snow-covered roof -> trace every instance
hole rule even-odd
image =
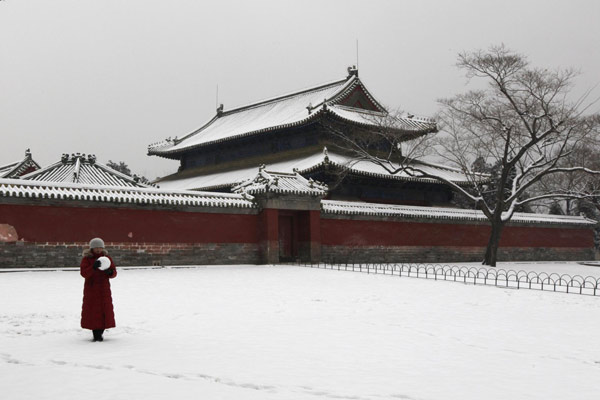
[[[449,208],[396,205],[344,201],[322,200],[321,205],[323,214],[353,215],[395,217],[411,219],[435,219],[469,221],[487,221],[486,217],[481,211]],[[514,213],[510,222],[544,224],[558,224],[579,225],[591,227],[598,222],[584,217],[544,214],[522,213]]]
[[[71,155],[63,154],[60,161],[51,165],[28,174],[21,177],[20,179],[50,182],[59,182],[78,183],[94,185],[132,187],[150,187],[138,181],[137,177],[132,177],[122,173],[96,161],[95,155],[88,155],[76,153]]]
[[[91,201],[113,203],[147,204],[183,206],[217,207],[224,208],[252,208],[256,207],[252,201],[252,197],[247,195],[193,191],[177,191],[171,190],[167,191],[154,188],[143,188],[97,185],[90,185],[74,183],[29,181],[18,179],[0,179],[0,196],[9,197],[74,200]]]
[[[168,139],[148,146],[148,154],[174,158],[182,152],[195,148],[232,139],[280,129],[303,125],[316,121],[325,115],[360,125],[374,126],[374,116],[384,116],[388,112],[377,102],[364,86],[356,73],[350,73],[346,79],[340,80],[226,111],[218,110],[217,115],[204,125],[195,131],[180,139]],[[437,130],[435,121],[408,116],[398,119],[398,129],[410,133],[428,133]],[[361,101],[355,102],[356,92],[360,92]]]
[[[28,148],[25,153],[24,159],[0,166],[0,178],[17,178],[29,172],[36,170],[40,168],[39,164],[32,159],[31,153]]]
[[[410,175],[404,171],[392,175],[380,166],[368,161],[355,161],[351,157],[323,149],[314,153],[288,160],[268,164],[266,168],[270,171],[275,171],[291,173],[297,170],[301,175],[312,172],[327,165],[349,170],[353,174],[371,177],[396,180],[438,183],[440,181]],[[256,176],[258,165],[249,167],[197,176],[179,178],[177,174],[165,178],[157,183],[164,189],[191,190],[209,190],[227,188]],[[429,173],[437,175],[461,185],[467,185],[468,181],[462,172],[456,169],[434,164],[412,161],[413,165]]]
[[[253,195],[264,193],[306,195],[314,197],[324,197],[327,192],[327,185],[314,181],[311,179],[306,179],[297,172],[289,173],[271,171],[267,171],[264,166],[260,166],[258,173],[254,178],[243,182],[233,188],[232,191],[236,193],[246,193]]]

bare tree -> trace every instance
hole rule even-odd
[[[583,190],[581,186],[559,187],[543,192],[531,190],[545,178],[554,175],[569,176],[600,173],[591,168],[590,160],[581,159],[574,163],[572,155],[576,149],[588,142],[595,141],[600,133],[600,115],[589,113],[590,104],[586,104],[590,90],[574,102],[568,99],[577,73],[571,69],[554,71],[530,67],[526,58],[501,46],[493,46],[489,50],[463,53],[458,55],[458,67],[464,70],[469,78],[482,78],[488,87],[440,100],[442,108],[439,117],[440,132],[434,137],[408,141],[405,134],[394,141],[384,135],[367,146],[347,132],[337,132],[343,143],[353,151],[356,157],[374,162],[393,174],[403,171],[414,176],[428,177],[445,183],[472,201],[486,216],[492,228],[483,261],[485,265],[496,266],[498,247],[504,225],[510,220],[517,209],[533,202],[549,199],[580,199],[592,197],[596,194]],[[434,151],[441,158],[461,171],[471,186],[466,188],[441,175],[421,167],[416,158],[424,153],[423,146]],[[497,167],[496,173],[487,177],[472,169],[473,161],[478,159]],[[387,141],[387,153],[382,146],[383,141]],[[403,122],[396,118],[395,128]],[[383,132],[392,132],[397,129],[388,129]],[[408,153],[404,148],[409,144]]]

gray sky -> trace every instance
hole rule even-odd
[[[359,47],[359,76],[381,103],[427,117],[436,113],[437,99],[465,91],[466,78],[454,67],[457,52],[503,43],[512,49],[527,55],[534,65],[551,68],[572,66],[581,70],[576,89],[577,93],[600,83],[600,0],[409,1],[259,0],[250,1],[144,0],[5,0],[0,2],[0,165],[21,159],[26,148],[31,148],[35,160],[44,166],[59,160],[62,153],[95,153],[100,162],[125,161],[134,172],[152,178],[175,172],[178,162],[146,156],[147,145],[173,135],[180,137],[198,128],[216,113],[216,86],[226,109],[345,77],[347,66],[356,64],[356,39]]]

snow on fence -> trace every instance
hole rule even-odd
[[[484,285],[517,289],[526,289],[557,292],[596,296],[600,295],[600,278],[589,276],[585,278],[579,275],[572,276],[565,274],[519,271],[499,269],[494,269],[433,264],[398,264],[376,263],[307,263],[298,265],[313,268],[360,272],[371,274],[379,274],[402,277],[420,278],[438,280],[460,282],[465,284]]]

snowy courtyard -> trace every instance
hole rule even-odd
[[[600,297],[486,286],[430,280],[288,266],[203,266],[194,268],[122,269],[112,285],[117,327],[106,332],[104,342],[91,342],[91,332],[79,328],[83,280],[76,271],[0,273],[0,388],[4,399],[352,399],[596,399],[600,397]],[[530,264],[504,266],[513,269],[600,276],[600,267],[571,264]]]

